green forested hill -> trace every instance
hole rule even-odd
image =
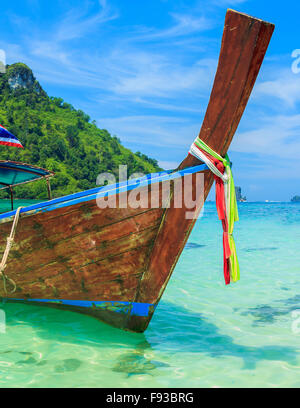
[[[24,64],[18,63],[7,66],[6,74],[0,74],[0,123],[19,138],[25,149],[20,149],[12,147],[0,146],[0,160],[6,159],[30,163],[54,171],[56,175],[51,182],[53,196],[56,197],[95,187],[97,174],[104,172],[111,172],[117,175],[119,164],[128,164],[128,174],[135,172],[151,173],[159,169],[157,161],[138,152],[135,154],[122,146],[119,139],[110,135],[108,131],[99,129],[95,124],[90,122],[90,117],[82,111],[78,110],[58,97],[49,97],[36,80],[31,70]],[[43,199],[47,197],[45,182],[44,180],[15,187],[16,195],[21,198],[34,198]],[[0,192],[0,197],[4,197],[6,193]]]

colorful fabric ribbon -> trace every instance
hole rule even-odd
[[[235,189],[231,168],[231,163],[227,154],[226,154],[224,158],[213,150],[198,137],[191,146],[189,153],[205,163],[214,174],[216,185],[216,205],[219,218],[222,222],[223,232],[223,249],[224,273],[225,283],[228,284],[232,281],[235,282],[240,279],[239,265],[236,252],[236,248],[233,236],[234,222],[239,220],[236,198]]]

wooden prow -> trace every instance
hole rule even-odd
[[[223,156],[227,151],[241,118],[251,93],[272,35],[274,29],[274,25],[264,21],[230,9],[226,13],[225,23],[220,54],[218,66],[208,106],[200,132],[198,136],[214,150]],[[179,168],[183,168],[193,166],[199,164],[199,160],[193,156],[189,156],[180,164]]]
[[[252,90],[274,29],[274,25],[232,10],[228,10],[226,15],[225,24],[218,66],[211,95],[200,133],[200,138],[219,154],[224,155],[227,151],[245,108]],[[141,279],[135,302],[145,302],[157,304],[160,299],[180,255],[195,223],[195,219],[186,219],[185,214],[187,208],[174,208],[174,195],[171,199],[171,206],[166,210],[150,256],[149,262]],[[129,316],[127,323],[127,329],[137,331],[144,331],[151,319],[151,315],[147,318],[141,318],[137,316]],[[206,199],[213,181],[213,175],[206,170],[204,182],[204,199]],[[189,154],[179,167],[180,169],[197,165],[201,162]],[[196,190],[196,174],[193,178],[193,189]]]

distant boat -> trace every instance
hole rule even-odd
[[[89,190],[29,206],[20,210],[20,219],[15,232],[14,244],[11,248],[3,275],[6,291],[1,286],[0,293],[4,301],[40,305],[83,313],[97,318],[115,327],[135,332],[142,332],[147,328],[195,223],[196,218],[186,218],[186,213],[191,210],[184,202],[182,208],[176,208],[175,180],[182,180],[188,173],[191,178],[191,191],[195,196],[197,189],[197,175],[204,174],[204,200],[209,193],[214,177],[203,162],[189,154],[175,171],[157,174],[128,183],[122,183]],[[219,62],[210,99],[199,137],[213,150],[224,157],[228,149],[252,90],[271,37],[274,28],[271,24],[232,10],[227,10]],[[0,183],[12,190],[14,185],[52,176],[51,172],[31,166],[7,161],[0,165]],[[140,208],[124,208],[119,202],[127,199],[134,186],[140,186],[141,194],[149,191],[150,186],[156,186],[161,204],[157,209],[149,205],[148,198]],[[6,238],[10,234],[16,210],[0,214],[0,244],[3,252],[6,247]],[[96,197],[117,198],[118,208],[98,208]],[[201,259],[197,259],[199,266],[199,280],[204,279],[201,273]],[[194,206],[200,213],[200,196]],[[166,209],[163,203],[164,199],[170,204]],[[9,293],[16,282],[15,293]],[[170,193],[167,186],[171,185]]]

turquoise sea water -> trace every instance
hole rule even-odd
[[[225,287],[222,272],[221,226],[213,203],[206,203],[202,219],[198,220],[149,327],[144,334],[131,334],[110,327],[92,318],[78,314],[33,306],[1,304],[0,319],[6,316],[6,329],[0,324],[0,387],[300,387],[300,205],[287,203],[239,203],[240,220],[235,227],[235,235],[241,270],[241,281]]]

